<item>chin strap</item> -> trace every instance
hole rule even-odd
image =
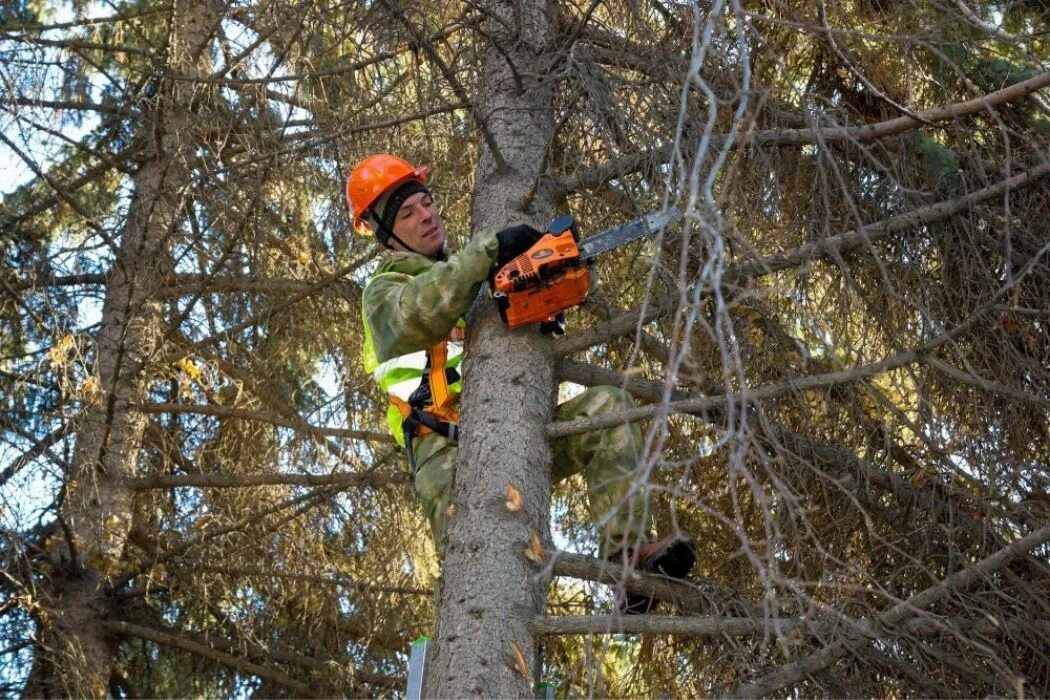
[[[413,248],[407,244],[392,231],[387,230],[383,231],[386,235],[382,240],[384,246],[392,250],[388,240],[392,239],[408,251],[440,261],[447,261],[447,256],[443,247],[438,253],[431,255],[427,255]]]

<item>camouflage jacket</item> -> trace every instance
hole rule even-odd
[[[427,349],[446,338],[473,301],[497,257],[498,242],[494,231],[474,237],[461,251],[450,256],[447,261],[436,261],[419,254],[401,252],[389,254],[377,270],[363,292],[362,313],[375,355],[373,361],[383,362],[402,355]]]

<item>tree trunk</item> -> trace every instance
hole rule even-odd
[[[102,623],[114,613],[107,589],[109,577],[120,571],[132,515],[132,492],[121,481],[135,474],[144,418],[128,409],[144,392],[142,370],[158,344],[161,303],[154,297],[172,268],[170,241],[177,230],[189,183],[193,153],[193,102],[200,95],[193,81],[163,80],[143,119],[140,137],[147,143],[147,152],[134,178],[134,191],[125,225],[107,282],[100,329],[95,342],[94,374],[85,393],[72,473],[68,475],[60,517],[64,536],[52,552],[54,568],[48,589],[42,591],[33,666],[24,692],[28,696],[103,697],[107,693],[114,662],[114,642]],[[221,17],[222,4],[181,0],[174,4],[169,32],[167,69],[177,77],[195,76],[199,60],[206,75],[212,62],[204,52]]]
[[[537,566],[524,556],[533,532],[545,543],[549,540],[550,452],[544,433],[554,405],[555,380],[547,340],[532,326],[509,333],[491,302],[484,298],[470,315],[462,415],[462,434],[439,604],[435,655],[426,678],[426,695],[438,697],[530,697],[537,660],[528,623],[545,608],[546,582],[537,578]],[[552,133],[551,96],[543,66],[548,29],[544,1],[522,2],[489,1],[487,37],[501,49],[487,48],[484,83],[476,101],[483,131],[473,208],[473,230],[490,230],[525,221],[542,226],[553,212],[550,202],[535,193]],[[512,513],[504,506],[508,483],[524,495],[524,509]]]

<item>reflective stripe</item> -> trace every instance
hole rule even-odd
[[[373,377],[387,393],[396,393],[406,401],[408,396],[400,396],[400,390],[393,389],[397,385],[407,382],[414,382],[417,386],[424,373],[426,366],[426,351],[419,351],[406,355],[400,356],[379,364],[373,372]],[[446,368],[456,368],[461,364],[463,352],[462,344],[458,343],[448,342],[447,346],[448,358],[445,364]]]
[[[420,385],[420,377],[406,381],[398,382],[390,385],[384,388],[387,394],[396,396],[402,400],[407,402],[411,396]]]
[[[379,362],[375,349],[370,326],[366,318],[362,317],[365,337],[363,351],[364,366],[386,393],[397,397],[403,401],[407,401],[423,379],[427,360],[427,351],[417,351]],[[404,448],[404,439],[402,427],[403,420],[399,409],[391,403],[387,412],[387,423],[397,443]],[[463,358],[463,342],[447,340],[445,368],[458,368]],[[462,383],[461,379],[449,385],[449,392],[455,396],[462,392]],[[456,329],[465,329],[465,323],[461,318],[457,324]],[[372,278],[372,282],[385,274],[399,274],[397,273],[382,273]]]

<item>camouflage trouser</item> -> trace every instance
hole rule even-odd
[[[649,511],[645,490],[628,495],[641,443],[640,430],[634,423],[561,438],[553,443],[552,479],[554,483],[578,473],[583,473],[588,488],[588,510],[592,522],[602,524],[600,548],[603,553],[614,551],[624,539],[647,538],[652,535],[652,517]],[[444,547],[448,518],[447,514],[458,450],[456,444],[436,434],[428,434],[413,441],[416,466],[415,489],[425,510],[439,551]],[[625,409],[634,404],[629,396],[616,386],[596,386],[558,406],[555,414],[558,421],[590,417]]]

